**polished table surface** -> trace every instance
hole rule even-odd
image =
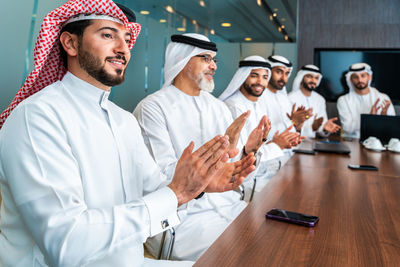
[[[375,152],[365,149],[356,141],[351,142],[343,142],[351,148],[351,155],[320,153],[316,155],[295,154],[248,206],[201,257],[194,266],[400,266],[400,154],[387,151],[383,152]],[[272,208],[279,208],[319,216],[320,220],[315,227],[310,228],[268,219],[265,219],[265,213]],[[378,166],[380,171],[349,170],[347,164],[368,164]],[[307,142],[303,146],[311,145]]]

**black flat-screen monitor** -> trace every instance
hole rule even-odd
[[[314,54],[314,64],[320,67],[323,77],[320,85],[317,89],[317,92],[323,95],[327,101],[335,102],[339,96],[346,94],[349,90],[345,81],[344,75],[348,70],[350,65],[363,62],[368,64],[372,67],[373,74],[371,86],[388,95],[394,104],[400,105],[400,97],[400,49],[315,49]]]

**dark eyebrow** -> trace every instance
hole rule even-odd
[[[101,28],[96,31],[97,32],[104,30],[110,30],[116,33],[120,32],[119,31],[118,29],[111,27],[106,26]],[[130,32],[126,32],[125,35],[126,36],[131,36]]]

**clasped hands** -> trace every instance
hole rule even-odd
[[[379,97],[371,108],[370,113],[371,114],[378,114],[379,110],[382,109],[381,111],[381,115],[387,115],[387,112],[389,107],[391,103],[391,101],[386,99],[387,100],[384,100],[382,104],[379,107],[378,104],[380,100],[380,99]]]
[[[217,136],[193,152],[194,146],[193,141],[186,147],[176,165],[174,176],[171,182],[168,186],[173,190],[178,200],[178,206],[183,204],[193,199],[203,192],[222,192],[236,189],[242,183],[246,176],[255,169],[254,165],[255,159],[253,152],[236,162],[226,162],[237,154],[229,150],[230,146],[229,138],[226,136]]]
[[[307,109],[302,105],[296,109],[296,104],[293,104],[292,108],[291,115],[287,114],[288,118],[291,119],[296,129],[296,130],[300,132],[303,125],[305,121],[309,119],[313,114],[313,109],[311,108]],[[337,132],[341,127],[335,123],[333,122],[337,120],[337,117],[335,117],[330,119],[324,124],[323,129],[328,132],[331,133]],[[319,117],[315,113],[312,125],[312,127],[313,131],[317,131],[319,129],[323,122],[323,116]]]
[[[271,128],[271,123],[269,119],[264,115],[259,122],[256,128],[254,128],[250,134],[246,143],[243,148],[243,157],[251,153],[256,153],[261,146],[266,140],[269,132]],[[235,155],[239,152],[236,147],[239,140],[242,129],[247,119],[250,114],[250,110],[242,114],[228,127],[226,131],[226,135],[229,136],[230,146],[229,150],[231,155]]]
[[[337,116],[328,120],[327,121],[323,126],[323,129],[325,132],[334,133],[341,129],[341,127],[337,124],[334,122],[338,120]],[[312,129],[313,131],[317,131],[320,127],[322,125],[323,121],[324,120],[322,116],[320,117],[317,116],[317,113],[314,117],[314,120],[312,125]]]
[[[304,105],[299,106],[296,110],[296,104],[293,104],[291,114],[286,113],[287,117],[292,121],[297,131],[300,132],[303,125],[306,120],[313,116],[313,110],[312,108],[306,109]]]

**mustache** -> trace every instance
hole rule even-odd
[[[112,59],[118,60],[122,60],[124,65],[126,65],[126,61],[127,63],[125,56],[118,54],[116,56],[112,57],[106,57],[106,60],[114,60]]]
[[[265,86],[264,86],[260,84],[252,84],[251,87],[254,87],[259,86],[265,89]]]
[[[214,75],[215,73],[215,71],[206,71],[208,72],[204,72],[204,74]]]

